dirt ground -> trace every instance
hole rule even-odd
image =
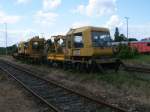
[[[131,75],[133,73],[125,73],[121,71],[119,73],[103,74],[97,74],[99,75],[93,74],[88,74],[76,72],[65,71],[59,68],[60,69],[54,68],[50,68],[49,66],[41,65],[28,65],[22,62],[16,60],[9,57],[9,59],[5,57],[5,60],[18,64],[32,70],[36,71],[40,76],[50,80],[52,80],[58,83],[62,84],[66,86],[74,89],[74,90],[82,92],[98,99],[103,100],[115,105],[126,109],[130,112],[150,112],[150,86],[149,82],[150,76],[147,74],[139,74],[133,74],[132,78]],[[142,79],[141,76],[146,76]],[[122,77],[126,77],[123,80]]]
[[[48,112],[47,108],[45,107],[44,106],[44,105],[39,102],[41,101],[35,101],[37,100],[33,98],[30,94],[20,87],[17,86],[16,81],[15,83],[12,79],[8,78],[8,77],[5,73],[0,70],[0,112]]]

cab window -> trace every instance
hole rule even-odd
[[[74,47],[77,48],[83,48],[83,37],[82,33],[77,33],[75,34],[74,35]]]
[[[27,41],[25,44],[24,42],[24,47],[26,50],[29,46]]]
[[[32,43],[32,48],[35,49],[43,49],[44,47],[44,43],[43,42],[35,41]]]
[[[150,46],[150,43],[147,43],[147,46]]]
[[[109,32],[102,32],[98,31],[100,32],[96,31],[93,31],[92,34],[92,39],[93,47],[108,47],[112,45],[110,44],[112,40],[111,39]]]
[[[39,43],[37,42],[33,42],[32,45],[33,50],[34,49],[38,49],[39,45]]]

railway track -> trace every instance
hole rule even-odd
[[[126,71],[135,72],[146,73],[150,73],[150,68],[143,67],[139,67],[135,65],[130,66],[132,65],[124,65],[124,70]]]
[[[54,82],[49,81],[40,77],[36,76],[32,73],[15,65],[4,61],[0,61],[0,68],[7,73],[23,86],[26,89],[52,109],[56,112],[125,112],[127,111],[123,109],[112,105],[105,102],[101,102],[95,99],[93,99],[69,89],[62,86],[58,85]]]

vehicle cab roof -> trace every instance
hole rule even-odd
[[[109,31],[109,29],[108,28],[100,27],[86,26],[82,27],[81,27],[73,29],[72,28],[68,31],[67,35],[69,35],[82,32],[89,30],[94,31]]]

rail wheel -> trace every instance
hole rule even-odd
[[[115,72],[119,72],[117,71],[121,68],[125,68],[124,67],[123,63],[119,60],[116,60],[115,67]]]
[[[47,60],[47,62],[48,66],[52,67],[53,66],[53,62],[51,60]]]
[[[97,72],[99,72],[104,73],[104,69],[102,65],[97,63],[93,61],[91,65],[90,63],[89,70],[90,68],[90,73]]]
[[[105,72],[103,66],[101,64],[97,64],[97,67],[98,71],[101,71],[99,72],[104,73]]]
[[[65,62],[64,60],[63,65],[63,69],[66,70],[70,67],[68,67],[68,62]]]
[[[85,63],[81,63],[80,70],[82,72],[87,72],[87,64]]]

